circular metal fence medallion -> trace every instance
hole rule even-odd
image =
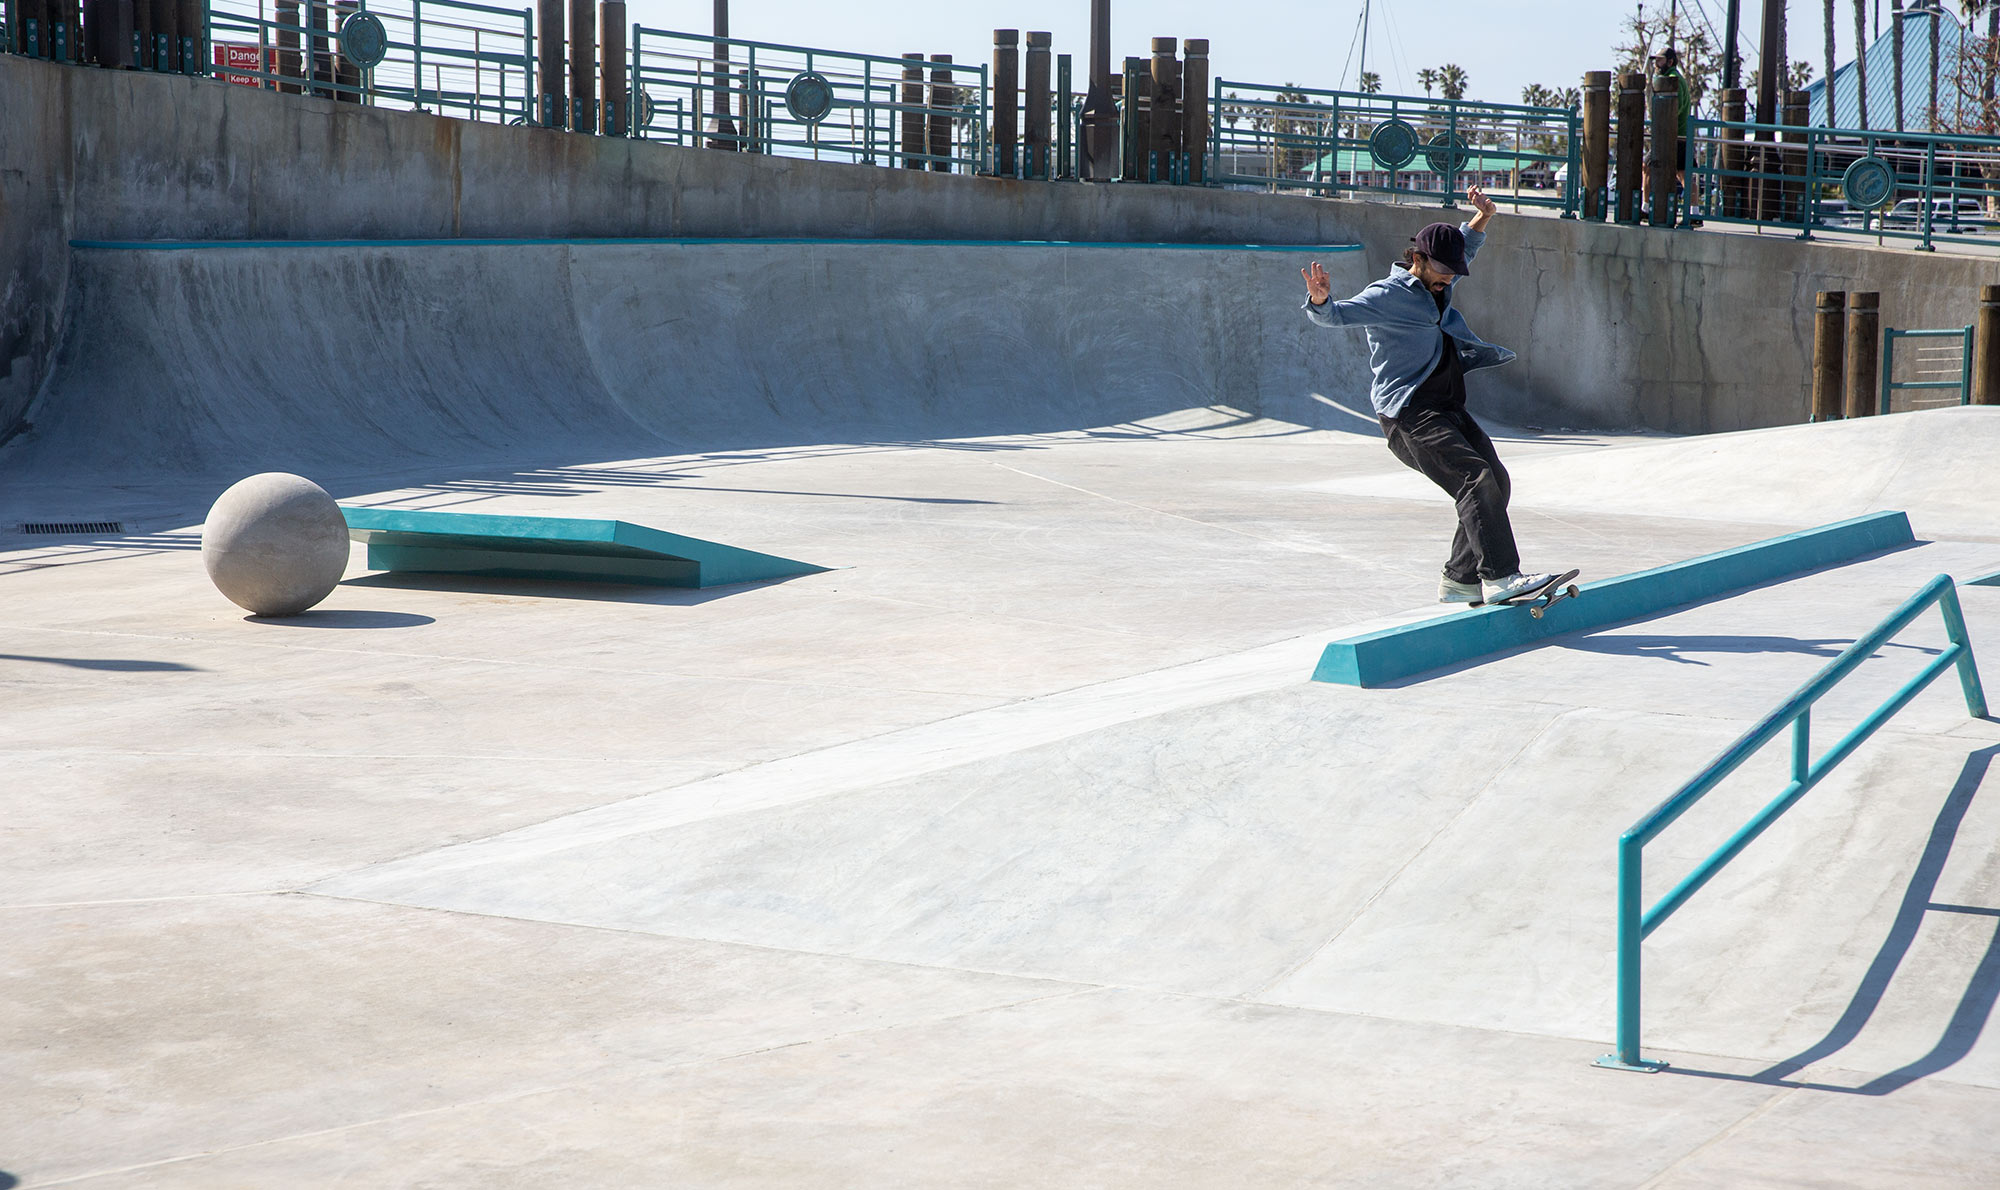
[[[788,110],[794,118],[807,123],[815,123],[825,118],[832,109],[834,97],[832,85],[823,75],[813,71],[805,71],[794,77],[786,88],[785,101]]]
[[[1392,117],[1376,125],[1369,135],[1368,142],[1370,152],[1378,165],[1387,170],[1399,170],[1408,166],[1416,157],[1420,141],[1415,130],[1408,122]]]
[[[1893,199],[1896,188],[1894,171],[1882,158],[1868,155],[1855,161],[1843,172],[1841,185],[1844,196],[1851,207],[1867,210],[1879,210]]]
[[[388,45],[386,31],[380,19],[372,13],[364,11],[349,13],[340,23],[338,33],[339,48],[342,55],[360,69],[370,69],[381,63],[386,56]]]
[[[1463,140],[1445,133],[1438,133],[1429,143],[1424,151],[1424,157],[1432,172],[1439,174],[1463,172],[1470,159],[1468,147]]]
[[[656,114],[656,107],[649,93],[643,87],[637,90],[634,106],[635,116],[637,127],[644,128],[651,126]]]

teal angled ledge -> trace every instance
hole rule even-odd
[[[1665,611],[1915,542],[1907,514],[1893,511],[1873,514],[1644,571],[1580,585],[1581,598],[1557,602],[1538,620],[1522,605],[1474,609],[1333,642],[1326,647],[1313,675],[1314,681],[1373,688],[1420,673],[1474,661],[1554,637],[1655,615]]]
[[[381,571],[640,584],[696,588],[779,579],[829,570],[824,567],[619,521],[368,508],[341,506],[352,540],[367,544],[367,566]]]
[[[2000,570],[1993,573],[1984,575],[1968,580],[1962,585],[2000,586]]]

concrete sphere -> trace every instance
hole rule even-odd
[[[349,556],[347,525],[336,503],[327,492],[304,477],[274,472],[251,476],[226,489],[209,512],[202,535],[202,558],[208,574],[219,591],[233,603],[259,616],[297,615],[324,600],[343,576]]]

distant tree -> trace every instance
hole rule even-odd
[[[1427,97],[1432,96],[1434,89],[1440,78],[1439,70],[1427,67],[1419,70],[1416,75],[1416,80],[1425,91]]]
[[[1380,75],[1376,72],[1364,72],[1360,75],[1359,90],[1364,94],[1375,94],[1380,92],[1382,87]]]
[[[1702,112],[1704,99],[1714,90],[1719,81],[1721,57],[1710,40],[1707,30],[1699,27],[1685,5],[1669,6],[1668,13],[1647,16],[1645,3],[1638,3],[1633,14],[1624,19],[1623,28],[1627,40],[1612,49],[1618,59],[1614,73],[1652,74],[1651,59],[1660,51],[1670,46],[1677,50],[1680,72],[1688,84],[1691,104],[1696,114]]]
[[[1460,100],[1464,98],[1469,82],[1466,72],[1460,67],[1454,64],[1447,64],[1439,69],[1438,82],[1445,98],[1449,100]]]

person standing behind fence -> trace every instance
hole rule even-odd
[[[1690,85],[1685,75],[1680,72],[1677,51],[1671,45],[1650,60],[1654,74],[1672,79],[1676,85],[1677,99],[1676,143],[1673,157],[1675,172],[1675,195],[1689,194],[1688,203],[1692,207],[1692,196],[1688,190],[1686,178],[1690,158],[1692,111],[1693,105]],[[1650,211],[1651,199],[1645,192],[1650,188],[1650,171],[1641,171],[1642,204]]]

